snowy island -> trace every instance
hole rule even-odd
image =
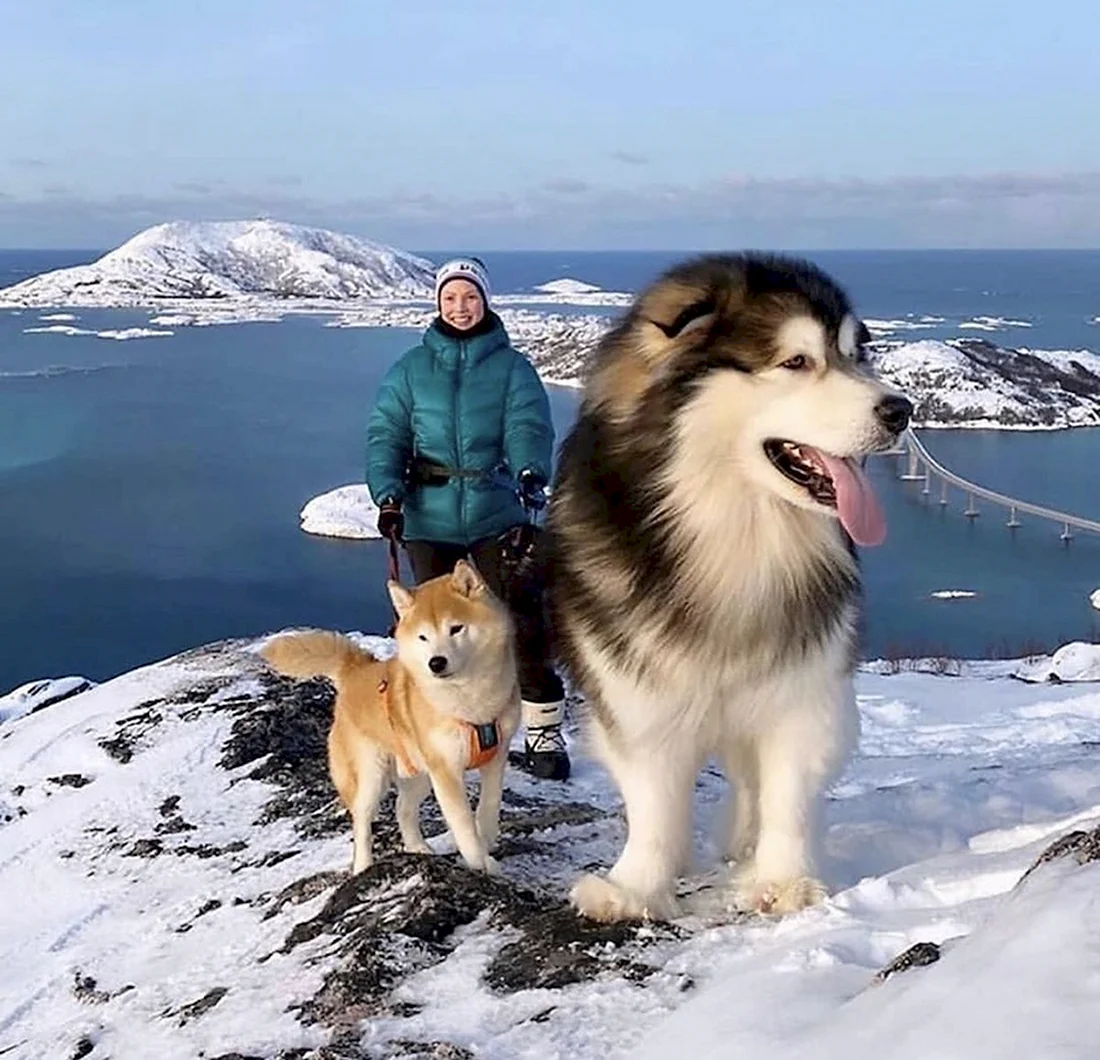
[[[292,313],[330,316],[329,326],[423,328],[433,319],[431,262],[399,249],[338,232],[266,220],[160,224],[144,231],[91,264],[53,271],[0,290],[0,308],[126,307],[151,309],[150,328],[93,331],[71,324],[72,314],[51,312],[34,331],[107,338],[136,338],[170,334],[165,328],[279,320]],[[942,317],[914,316],[895,320],[867,320],[874,339],[873,356],[881,374],[914,401],[916,426],[1051,429],[1100,425],[1100,357],[1092,352],[1005,348],[973,333],[1031,326],[1028,321],[982,315],[956,323],[961,335],[949,339],[908,341],[915,333],[945,324]],[[630,304],[631,293],[608,291],[574,277],[557,277],[523,292],[501,292],[493,301],[518,348],[526,352],[547,382],[578,386],[590,351],[615,321],[611,313]]]
[[[0,1049],[6,1060],[108,1056],[190,1060],[198,1056],[306,1060],[653,1057],[846,1060],[1022,1057],[1090,1060],[1095,1050],[1100,879],[1100,686],[1073,681],[1100,675],[1096,645],[1069,646],[1057,659],[959,665],[959,676],[869,664],[857,676],[861,747],[826,803],[826,875],[834,891],[824,906],[780,920],[732,913],[724,903],[724,870],[709,839],[725,793],[725,782],[706,770],[698,785],[697,867],[682,889],[683,915],[671,924],[595,925],[578,919],[564,899],[578,872],[611,861],[624,839],[619,800],[608,777],[574,744],[575,775],[567,785],[538,782],[513,769],[507,775],[497,878],[470,873],[454,857],[432,798],[423,807],[435,857],[399,853],[390,798],[375,825],[377,863],[360,877],[349,878],[349,824],[335,802],[324,762],[332,686],[281,679],[264,668],[251,641],[211,644],[46,705],[11,715],[0,728],[0,889],[5,899],[0,951]],[[388,653],[391,643],[362,637],[367,646]]]
[[[266,220],[218,222],[173,222],[150,227],[91,264],[51,271],[0,291],[0,304],[54,306],[144,307],[173,299],[196,300],[273,299],[338,299],[382,297],[430,298],[434,271],[430,262],[394,248],[326,230]]]

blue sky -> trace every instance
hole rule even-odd
[[[110,246],[148,224],[168,219],[267,216],[334,227],[416,248],[620,248],[984,246],[1100,246],[1100,10],[1094,1],[924,0],[905,5],[881,0],[448,0],[34,0],[0,0],[0,246]]]

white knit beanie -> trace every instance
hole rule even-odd
[[[435,281],[435,299],[438,308],[441,290],[446,283],[455,279],[464,279],[476,285],[481,292],[487,308],[491,294],[490,285],[487,271],[482,263],[476,259],[468,258],[457,258],[444,263],[437,271]]]

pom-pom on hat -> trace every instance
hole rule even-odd
[[[475,258],[455,258],[443,264],[437,271],[435,281],[435,299],[438,308],[442,289],[445,284],[456,279],[464,279],[478,287],[487,308],[491,293],[488,274],[482,262]]]

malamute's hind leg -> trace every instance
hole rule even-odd
[[[398,777],[397,783],[396,816],[404,851],[411,853],[431,854],[432,850],[423,837],[420,821],[420,808],[430,789],[430,780],[426,774],[420,774],[406,778]]]
[[[622,795],[627,816],[628,836],[624,851],[606,877],[584,875],[572,891],[572,901],[582,915],[604,922],[639,919],[668,919],[675,914],[674,887],[676,874],[685,860],[691,837],[691,802],[697,763],[691,748],[671,746],[619,748],[602,736],[595,741],[601,758],[612,773]]]
[[[752,859],[758,839],[759,823],[759,788],[758,759],[755,747],[746,740],[731,740],[722,751],[723,764],[730,787],[729,801],[726,808],[724,843],[724,853],[729,860],[743,865]]]

